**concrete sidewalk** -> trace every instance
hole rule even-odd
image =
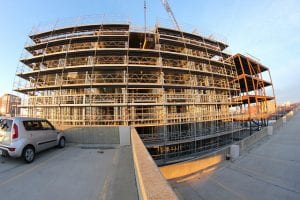
[[[108,146],[101,147],[99,144],[97,148],[88,146],[72,145],[62,149],[52,149],[38,154],[36,160],[30,164],[25,164],[22,160],[9,158],[0,157],[0,197],[4,199],[45,200],[76,200],[123,199],[133,200],[138,199],[138,195],[134,171],[132,154],[130,146],[121,147],[117,146],[110,147]]]
[[[181,199],[249,199],[300,199],[300,112],[297,112],[294,117],[279,129],[275,130],[275,135],[266,139],[259,145],[252,149],[237,160],[233,162],[227,161],[217,167],[210,168],[201,173],[195,174],[188,177],[172,180],[171,184]]]

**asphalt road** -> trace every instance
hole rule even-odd
[[[61,200],[84,200],[114,199],[123,194],[124,199],[137,199],[137,194],[133,169],[130,162],[127,168],[123,168],[123,171],[120,171],[118,166],[124,162],[129,162],[128,156],[131,149],[122,149],[119,147],[110,147],[84,148],[78,145],[69,145],[62,149],[55,148],[39,153],[34,162],[30,164],[24,163],[22,159],[16,159],[4,157],[0,157],[0,199],[14,200],[42,200]],[[121,186],[127,186],[126,190]],[[113,189],[114,185],[116,189]]]

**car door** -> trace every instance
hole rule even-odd
[[[47,148],[47,136],[45,132],[44,132],[42,128],[41,123],[39,120],[30,120],[28,121],[23,121],[24,127],[27,133],[26,132],[28,139],[28,143],[32,144],[35,146],[36,150],[36,152],[38,152]]]
[[[47,148],[49,148],[57,145],[57,132],[50,122],[46,121],[48,120],[45,120],[41,121],[41,123],[42,127],[45,132],[47,136]]]

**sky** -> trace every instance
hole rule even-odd
[[[196,30],[198,34],[212,35],[217,39],[225,40],[230,46],[228,52],[249,54],[260,60],[260,62],[269,68],[272,76],[277,102],[282,103],[287,101],[294,102],[300,101],[300,0],[191,0],[168,0],[174,14],[180,25],[187,30]],[[58,20],[75,20],[82,16],[96,16],[104,14],[113,18],[130,19],[133,25],[144,26],[144,0],[43,0],[0,0],[0,94],[12,91],[15,74],[24,46],[33,27],[40,25],[52,25]],[[160,0],[147,0],[147,26],[154,26],[156,22],[171,25],[172,23]]]

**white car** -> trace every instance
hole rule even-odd
[[[4,156],[8,155],[11,157],[22,157],[27,163],[31,163],[35,159],[35,154],[43,150],[56,146],[63,148],[66,140],[62,133],[54,128],[54,127],[50,122],[45,119],[38,118],[18,117],[12,118],[0,118],[0,155]]]

